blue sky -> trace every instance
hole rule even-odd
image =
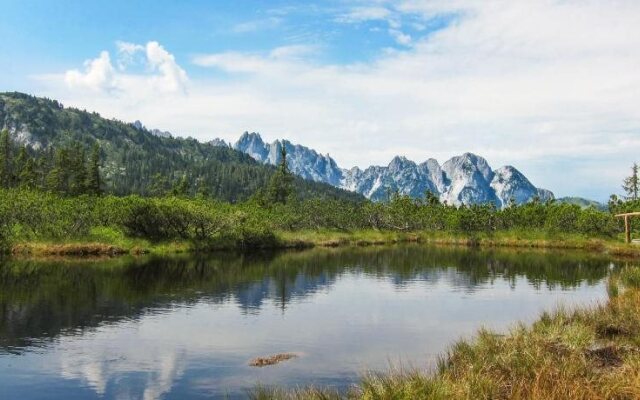
[[[259,131],[266,140],[286,138],[332,155],[341,167],[383,165],[399,154],[420,162],[432,157],[442,161],[469,150],[485,157],[494,168],[507,164],[515,165],[537,185],[561,195],[580,195],[602,200],[620,189],[620,182],[640,150],[640,38],[640,4],[636,1],[565,1],[381,0],[304,2],[282,1],[113,1],[107,2],[3,0],[0,30],[0,91],[16,90],[58,99],[67,105],[76,106],[128,121],[139,119],[148,126],[207,141],[217,136],[233,142],[244,130]]]
[[[41,73],[43,64],[51,68],[73,68],[90,56],[106,49],[116,50],[115,41],[143,43],[153,40],[158,41],[178,59],[185,60],[196,54],[230,51],[260,52],[283,46],[314,44],[323,49],[322,54],[315,54],[316,61],[335,63],[367,62],[376,57],[385,48],[405,48],[389,32],[388,22],[384,19],[356,19],[347,22],[353,9],[365,9],[365,5],[353,6],[342,1],[304,2],[278,1],[134,1],[118,0],[106,2],[25,0],[21,1],[3,1],[2,12],[3,18],[0,30],[3,40],[0,48],[5,55],[10,55],[12,62],[3,64],[2,85],[29,84],[28,73]],[[449,23],[453,15],[438,15],[426,20],[410,15],[399,15],[397,20],[405,22],[401,32],[406,35],[425,36]],[[184,68],[196,76],[204,75],[200,68],[185,63]]]

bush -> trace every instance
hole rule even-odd
[[[13,189],[0,191],[0,238],[5,248],[12,237],[17,240],[44,239],[68,239],[83,238],[94,228],[111,228],[129,236],[146,238],[152,240],[171,240],[178,239],[205,242],[232,240],[244,247],[271,246],[276,243],[275,231],[316,230],[327,229],[338,230],[379,229],[391,231],[407,231],[428,230],[472,234],[512,229],[584,234],[596,236],[611,236],[621,231],[620,224],[611,214],[594,209],[582,209],[576,205],[534,202],[498,210],[494,205],[450,206],[430,201],[416,200],[404,195],[394,195],[389,203],[355,203],[346,201],[313,199],[263,206],[251,201],[239,204],[231,204],[203,198],[183,198],[179,197],[145,198],[138,196],[66,197],[44,192]]]
[[[579,206],[564,203],[562,204],[550,204],[548,207],[545,224],[546,229],[552,232],[577,232],[577,220],[582,211]]]
[[[590,235],[600,235],[613,236],[617,231],[617,223],[612,215],[598,211],[594,208],[589,208],[581,211],[578,217],[576,225],[579,232]]]

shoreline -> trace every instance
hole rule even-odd
[[[544,312],[531,324],[515,323],[508,332],[501,334],[480,328],[471,339],[452,342],[448,350],[441,354],[436,369],[402,369],[367,373],[346,394],[321,386],[293,390],[271,387],[257,387],[248,396],[254,399],[312,400],[317,399],[364,399],[391,398],[402,400],[420,398],[439,399],[464,398],[484,398],[507,399],[517,398],[548,399],[580,398],[587,399],[614,398],[640,398],[640,268],[626,266],[610,275],[606,288],[610,298],[595,306],[579,306],[570,309],[560,308]],[[373,246],[399,243],[521,250],[575,250],[618,257],[635,257],[640,254],[640,248],[617,243],[614,239],[596,239],[570,235],[550,235],[538,232],[498,232],[493,235],[466,235],[424,232],[388,232],[367,230],[352,232],[318,231],[284,232],[276,234],[278,248]],[[16,245],[21,252],[17,257],[54,257],[59,254],[44,255],[48,251],[70,251],[89,263],[103,251],[109,253],[108,257],[135,256],[145,254],[165,255],[203,251],[192,243],[184,241],[152,243],[140,239],[114,238],[111,244],[92,242],[33,242]],[[59,259],[74,260],[67,256]],[[228,245],[235,242],[218,243]]]
[[[604,303],[593,306],[584,306],[568,309],[560,307],[553,311],[544,311],[533,324],[516,323],[505,335],[481,327],[471,339],[455,341],[440,357],[436,367],[431,369],[397,368],[382,372],[368,372],[345,394],[326,387],[309,387],[292,390],[277,387],[256,387],[250,395],[252,399],[270,400],[373,399],[498,399],[591,399],[616,398],[625,399],[640,398],[640,267],[627,267],[609,278],[608,288],[609,298]]]
[[[11,246],[9,257],[26,257],[33,258],[57,256],[62,257],[115,257],[129,255],[165,255],[189,253],[211,253],[219,251],[248,251],[268,249],[299,249],[321,247],[375,246],[405,243],[419,243],[433,245],[491,248],[535,249],[546,250],[577,250],[623,258],[633,258],[640,257],[640,246],[624,243],[614,238],[587,238],[577,235],[552,235],[541,232],[498,232],[491,234],[479,234],[469,235],[453,233],[431,232],[402,232],[367,230],[363,231],[345,232],[324,230],[324,231],[277,232],[272,240],[245,245],[240,241],[218,240],[220,241],[198,242],[186,240],[155,242],[143,239],[120,236],[104,237],[97,235],[81,240],[57,241],[22,241]]]

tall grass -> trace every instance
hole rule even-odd
[[[288,391],[260,389],[255,399],[310,399],[333,398],[374,400],[393,399],[401,400],[428,399],[640,399],[640,278],[640,268],[626,268],[619,277],[613,277],[612,286],[622,283],[622,288],[616,289],[616,295],[603,304],[594,307],[572,310],[562,309],[545,313],[531,326],[517,325],[505,336],[481,329],[473,340],[456,342],[440,360],[436,371],[400,370],[366,375],[351,391],[339,395],[319,389]]]

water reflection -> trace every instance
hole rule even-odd
[[[382,368],[395,357],[414,363],[427,363],[459,336],[471,333],[482,324],[502,329],[517,319],[531,320],[539,311],[560,301],[575,302],[593,301],[604,297],[603,281],[612,263],[600,256],[561,252],[485,251],[409,245],[393,247],[329,249],[247,255],[226,253],[208,257],[122,258],[100,262],[45,262],[13,261],[0,264],[0,388],[5,387],[10,398],[37,398],[37,386],[55,388],[62,397],[155,398],[167,397],[192,398],[229,395],[243,397],[244,389],[258,382],[292,385],[312,383],[346,387],[365,367]],[[252,369],[245,364],[250,357],[284,351],[299,351],[305,356],[274,368]],[[28,378],[20,383],[14,377],[19,374]]]

